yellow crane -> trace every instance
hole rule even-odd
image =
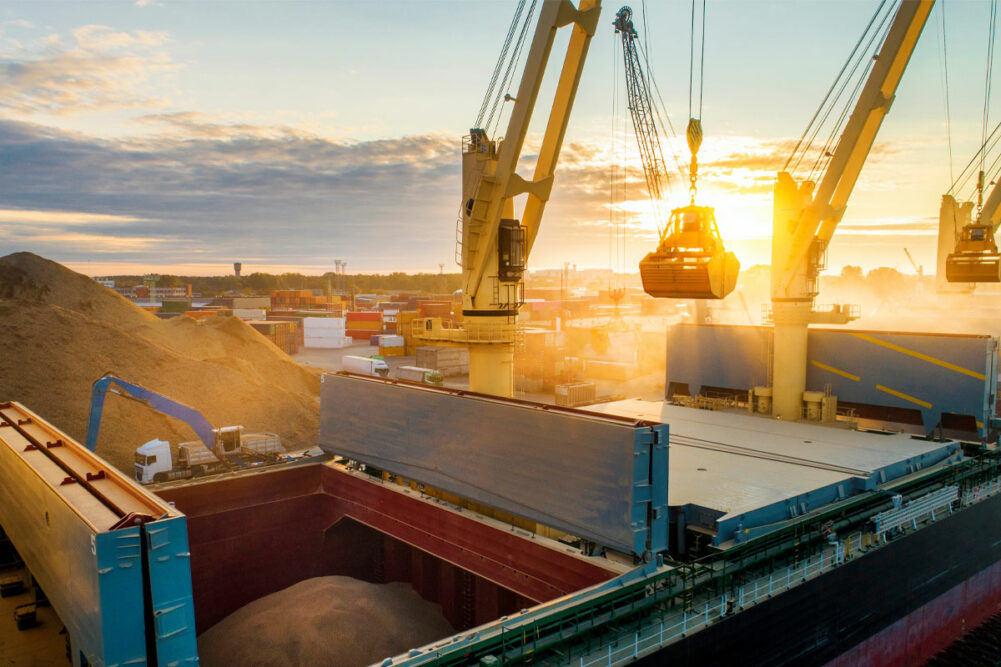
[[[513,397],[513,363],[517,318],[524,299],[523,276],[553,184],[554,175],[591,37],[597,28],[601,0],[581,0],[576,7],[570,0],[544,0],[515,98],[505,94],[504,100],[513,102],[504,139],[490,138],[487,127],[474,127],[463,141],[463,166],[458,257],[462,268],[462,330],[444,330],[439,321],[425,320],[419,339],[469,346],[470,390],[506,397]],[[557,31],[566,25],[573,28],[533,174],[529,180],[515,173]],[[515,199],[525,195],[520,220],[516,216]],[[517,13],[508,37],[516,33]]]
[[[845,127],[818,186],[813,180],[796,181],[786,170],[779,173],[774,190],[771,281],[772,318],[774,323],[773,388],[773,415],[783,419],[799,420],[806,386],[808,324],[815,322],[836,323],[848,321],[851,317],[846,309],[823,312],[814,309],[814,299],[818,293],[819,273],[824,267],[827,247],[845,211],[849,198],[883,120],[893,101],[898,85],[933,6],[935,0],[902,0]]]

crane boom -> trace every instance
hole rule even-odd
[[[899,8],[866,83],[857,101],[819,186],[813,195],[814,183],[807,181],[800,186],[801,201],[809,202],[792,216],[783,215],[783,229],[776,228],[775,238],[786,241],[777,248],[773,244],[773,297],[801,298],[805,295],[813,296],[797,278],[806,270],[815,275],[820,267],[809,261],[812,248],[825,249],[845,212],[848,201],[883,120],[891,105],[901,78],[934,4],[934,0],[903,0]],[[779,191],[797,186],[788,172],[780,172],[776,189],[776,203]],[[781,259],[777,273],[774,259]]]
[[[994,184],[990,193],[981,210],[978,220],[979,224],[985,225],[989,225],[991,235],[995,234],[1001,224],[1001,177]]]
[[[499,147],[478,128],[474,128],[464,149],[464,156],[475,155],[474,169],[464,169],[464,193],[470,193],[472,202],[463,218],[462,264],[463,268],[464,298],[468,297],[471,309],[481,310],[495,304],[490,303],[492,294],[482,290],[483,280],[492,266],[490,248],[496,245],[504,209],[516,195],[529,194],[522,226],[526,228],[526,238],[534,240],[544,207],[550,193],[555,169],[590,39],[596,29],[601,0],[581,0],[579,10],[568,0],[546,0],[543,5],[504,138]],[[529,182],[517,174],[516,170],[557,29],[572,23],[574,27],[533,179]],[[534,199],[533,211],[527,208]],[[530,241],[524,249],[530,250]]]
[[[773,413],[784,419],[796,420],[800,418],[806,382],[806,340],[808,323],[819,320],[813,309],[813,301],[818,292],[819,272],[823,269],[827,246],[844,214],[849,198],[883,121],[893,101],[897,88],[934,4],[934,0],[902,0],[818,188],[811,180],[798,184],[788,172],[779,172],[774,192],[771,293],[775,329],[773,375]]]
[[[638,143],[646,182],[649,194],[655,206],[658,228],[662,229],[666,226],[660,204],[665,200],[669,184],[669,176],[663,155],[646,74],[643,69],[636,44],[638,36],[632,21],[632,10],[628,7],[622,7],[616,15],[614,25],[616,32],[621,35],[625,67],[625,80],[629,109],[636,138]]]

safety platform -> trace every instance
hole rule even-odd
[[[710,533],[716,546],[742,542],[782,526],[787,521],[827,505],[863,493],[875,491],[882,485],[917,471],[962,459],[961,445],[954,441],[934,441],[902,434],[867,433],[804,423],[793,423],[734,413],[694,409],[660,402],[631,399],[587,407],[591,411],[669,425],[671,431],[669,489],[669,505],[682,514],[688,527]]]

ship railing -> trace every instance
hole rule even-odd
[[[719,595],[707,597],[684,611],[662,614],[659,619],[587,654],[576,656],[571,662],[584,667],[624,664],[645,656],[727,617],[812,579],[858,555],[879,547],[894,530],[916,528],[927,520],[932,522],[952,512],[953,505],[958,499],[967,505],[1001,492],[1001,478],[996,478],[971,487],[961,496],[959,486],[948,486],[913,500],[901,507],[885,511],[873,517],[875,531],[856,531],[841,539],[831,538],[820,551],[805,558],[800,563],[792,563]]]
[[[664,646],[699,631],[741,611],[771,598],[818,576],[877,545],[876,537],[864,531],[856,531],[841,539],[833,539],[818,553],[751,581],[733,590],[708,598],[681,611],[662,615],[659,620],[619,637],[606,645],[585,654],[575,656],[568,662],[585,667],[600,665],[614,666],[627,663],[659,650]]]
[[[384,661],[382,665],[468,664],[468,657],[490,642],[489,654],[515,659],[540,656],[548,647],[562,645],[559,662],[579,666],[618,665],[637,660],[722,620],[813,579],[858,556],[883,546],[881,535],[865,528],[848,533],[832,534],[808,554],[794,555],[783,565],[719,589],[710,588],[713,581],[727,578],[713,567],[689,570],[667,567],[624,585],[618,583],[610,589],[604,583],[583,599],[572,596],[525,611],[513,618],[507,617],[473,630],[463,636]],[[957,500],[957,487],[945,487],[920,497],[900,509],[914,510],[952,497],[950,501],[915,517],[910,523],[899,523],[901,530],[917,529],[948,515],[948,507]],[[603,627],[616,633],[603,642],[574,647],[565,645],[570,627],[578,631]],[[1001,477],[966,487],[958,499],[972,504],[1001,491]],[[617,622],[628,617],[630,630],[616,630]],[[651,610],[636,627],[636,613],[641,609]]]
[[[970,486],[962,495],[962,502],[963,506],[968,506],[1001,492],[1001,478],[994,478],[982,483]]]
[[[937,513],[951,513],[953,509],[953,504],[960,498],[959,486],[951,485],[910,501],[902,506],[881,512],[872,517],[876,533],[881,541],[886,541],[888,535],[908,525],[916,529],[918,522],[930,517],[934,522]]]

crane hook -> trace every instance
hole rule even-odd
[[[690,118],[687,130],[687,142],[691,153],[690,178],[690,188],[691,204],[695,205],[695,198],[697,191],[697,177],[698,169],[697,154],[700,148],[703,137],[703,133],[700,119]]]

